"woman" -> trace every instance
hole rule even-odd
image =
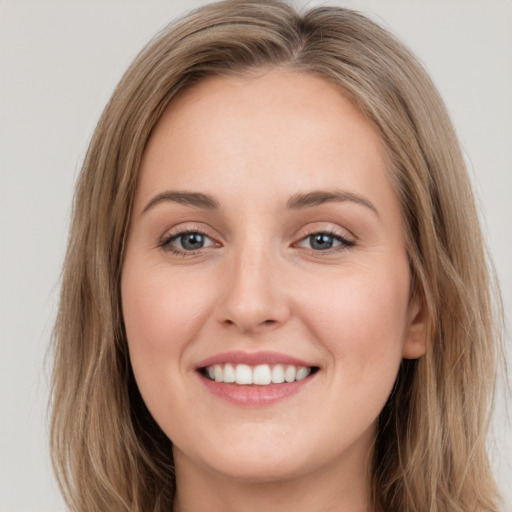
[[[499,346],[499,326],[493,318],[488,270],[472,194],[455,134],[442,103],[426,73],[408,51],[388,33],[357,13],[344,9],[318,8],[301,15],[285,4],[273,1],[227,1],[202,8],[162,32],[137,58],[119,84],[95,131],[78,185],[56,330],[52,448],[59,478],[72,510],[285,510],[298,507],[309,510],[497,510],[497,493],[484,446]]]

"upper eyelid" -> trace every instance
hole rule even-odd
[[[337,227],[332,227],[332,225],[328,227],[314,226],[309,228],[304,231],[304,233],[300,233],[299,240],[303,240],[305,238],[314,234],[320,233],[324,233],[350,241],[354,243],[358,242],[358,237],[353,234],[352,232],[345,228]],[[326,224],[324,223],[314,223],[317,224]]]
[[[196,230],[184,230],[186,231],[181,231],[175,234],[169,235],[169,236],[165,238],[169,241],[178,239],[183,236],[185,235],[192,234],[198,234],[213,241],[213,238],[207,234]]]
[[[211,238],[216,238],[213,228],[207,225],[202,223],[190,222],[183,222],[165,230],[160,238],[162,239],[167,239],[187,233],[199,233],[207,236]]]
[[[344,241],[353,241],[347,236],[333,231],[325,230],[316,230],[318,231],[313,231],[307,235],[303,236],[299,239],[301,241],[311,237],[315,235],[322,234],[330,236],[333,238],[338,239]]]
[[[296,242],[291,245],[297,246],[312,236],[316,234],[326,234],[336,239],[340,242],[340,246],[336,246],[320,251],[311,248],[310,250],[316,253],[317,252],[327,253],[332,252],[336,252],[341,249],[345,249],[350,248],[356,245],[355,241],[345,236],[338,234],[326,231],[315,231],[302,237]]]

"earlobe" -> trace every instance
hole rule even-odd
[[[403,349],[403,358],[408,359],[416,359],[424,355],[426,351],[427,337],[427,315],[423,295],[417,292],[411,300],[409,305],[408,318],[408,329],[405,337]]]

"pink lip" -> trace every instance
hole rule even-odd
[[[228,363],[233,364],[246,364],[252,366],[263,364],[280,364],[310,367],[315,365],[309,362],[281,353],[266,351],[255,352],[233,351],[218,354],[201,361],[194,367],[197,369],[203,368],[217,364],[224,364]]]
[[[224,400],[238,406],[251,407],[269,405],[296,394],[311,382],[317,374],[313,374],[302,380],[290,383],[272,384],[264,386],[254,385],[240,385],[229,383],[220,383],[209,379],[199,370],[197,374],[201,381],[210,392]],[[201,361],[194,368],[198,370],[217,364],[246,364],[252,366],[263,364],[273,365],[277,364],[310,367],[317,366],[309,362],[281,353],[266,351],[255,352],[231,351],[212,356]]]
[[[313,374],[302,380],[289,383],[277,384],[273,384],[265,386],[251,385],[241,385],[215,382],[209,379],[200,373],[198,373],[199,377],[205,386],[211,393],[228,402],[235,405],[240,406],[250,407],[270,405],[293,395],[299,392],[313,380],[316,374]]]

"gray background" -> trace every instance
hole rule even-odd
[[[170,19],[206,1],[108,0],[0,0],[0,429],[0,512],[56,512],[64,509],[50,469],[47,444],[46,408],[49,374],[45,356],[56,307],[60,268],[64,253],[73,185],[96,120],[122,72],[145,42]],[[506,312],[512,311],[512,95],[512,0],[342,0],[328,3],[356,8],[375,18],[409,44],[430,71],[445,100],[457,128],[469,164],[489,242],[503,290]],[[494,422],[495,441],[490,443],[497,477],[511,508],[512,500],[512,430],[501,391]],[[511,359],[510,337],[507,351]]]

